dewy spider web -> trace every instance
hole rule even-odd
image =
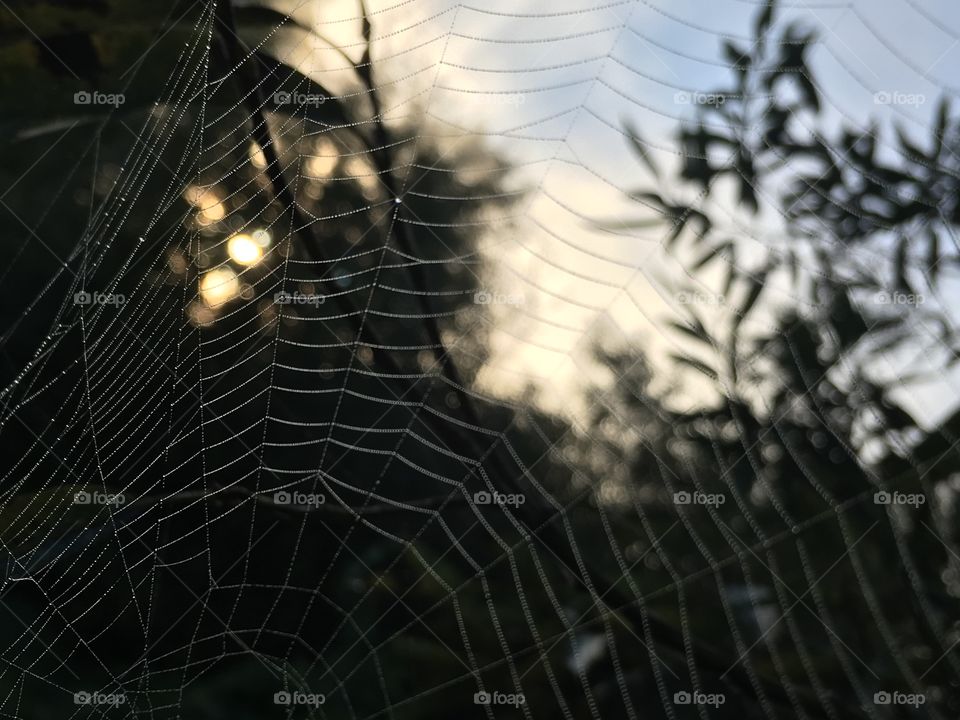
[[[635,91],[656,84],[681,103],[699,93],[660,58],[643,68],[629,51],[638,43],[728,72],[739,63],[707,59],[724,34],[694,21],[696,11],[645,1],[500,9],[411,1],[360,10],[306,2],[271,9],[218,0],[173,10],[187,38],[149,112],[110,119],[127,151],[104,197],[55,273],[3,339],[48,320],[41,310],[58,303],[45,337],[3,392],[5,464],[0,503],[7,611],[0,706],[7,717],[34,717],[42,701],[69,716],[406,718],[455,714],[480,717],[892,717],[915,709],[894,699],[923,697],[920,713],[947,718],[957,699],[956,542],[949,525],[950,478],[902,439],[892,474],[882,475],[820,409],[822,373],[802,375],[803,333],[767,317],[756,322],[801,369],[803,383],[785,404],[728,393],[720,408],[679,411],[655,398],[636,331],[646,323],[674,350],[687,348],[650,306],[663,287],[648,266],[684,267],[655,253],[685,228],[638,183],[645,161],[610,159],[637,138],[625,126],[678,115]],[[604,330],[630,351],[611,361],[611,387],[589,391],[559,383],[575,407],[566,420],[496,383],[547,381],[564,365],[596,372],[580,350]],[[873,502],[877,489],[915,479],[927,514]],[[646,28],[657,21],[713,39],[695,52],[667,44]],[[698,198],[756,247],[769,245],[704,191]],[[533,363],[496,376],[505,334]],[[642,198],[659,222],[631,223],[638,204],[609,201],[626,193]],[[817,306],[793,287],[778,292],[801,309]],[[763,279],[755,263],[725,260],[746,278]],[[711,462],[676,448],[697,436]],[[97,167],[104,124],[82,160]],[[674,294],[665,306],[699,337]],[[881,42],[864,4],[850,11]],[[675,152],[665,137],[645,146],[659,157]],[[762,353],[738,370],[742,376],[764,367]],[[754,184],[763,202],[775,207],[773,188]],[[686,274],[696,293],[710,293],[700,275]],[[793,464],[788,478],[775,475],[781,457]],[[836,7],[823,3],[809,11],[813,21]],[[597,229],[597,217],[614,212],[618,222]],[[884,250],[866,248],[866,262],[880,262]],[[753,15],[766,6],[726,2]],[[939,457],[957,457],[951,437]],[[816,87],[840,116],[844,106]],[[38,225],[27,241],[45,244]]]

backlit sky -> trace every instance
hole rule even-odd
[[[671,138],[680,120],[693,114],[684,93],[714,89],[731,77],[719,51],[724,37],[746,47],[759,4],[745,0],[501,1],[459,6],[449,1],[383,2],[370,3],[377,52],[376,79],[386,86],[394,114],[427,111],[432,131],[452,136],[480,133],[520,168],[514,180],[529,191],[514,217],[494,219],[485,241],[498,274],[491,290],[523,301],[495,307],[494,357],[482,376],[488,389],[502,394],[533,383],[549,406],[570,408],[579,383],[593,371],[585,354],[598,327],[613,339],[627,339],[652,354],[680,347],[663,323],[677,314],[675,281],[684,276],[680,265],[661,250],[664,231],[659,228],[626,229],[612,235],[590,228],[589,219],[637,218],[637,205],[624,201],[624,190],[656,187],[629,150],[622,131],[626,120],[639,129],[657,161],[669,169],[677,163]],[[820,34],[810,59],[829,124],[863,127],[869,117],[889,124],[896,119],[920,138],[929,136],[936,100],[944,92],[956,95],[960,62],[960,6],[948,0],[855,0],[851,2],[782,2],[777,24],[797,19]],[[354,3],[318,3],[296,16],[339,44],[357,43]],[[910,393],[911,409],[929,420],[946,410],[940,382],[927,391]],[[741,228],[740,235],[762,241],[779,227],[775,213]],[[894,106],[875,103],[876,92],[916,96],[911,104]],[[330,53],[312,49],[308,61],[321,71],[336,62]],[[731,228],[744,219],[733,212],[728,218]],[[956,398],[960,381],[947,380]]]

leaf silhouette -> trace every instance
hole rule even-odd
[[[895,286],[900,290],[909,294],[913,292],[907,275],[908,269],[908,237],[902,236],[898,243],[894,262],[895,278]]]
[[[706,330],[696,317],[691,325],[689,325],[675,321],[668,322],[670,326],[687,337],[698,341],[712,347],[713,344]]]
[[[625,126],[630,145],[638,156],[655,177],[659,178],[660,176],[658,168],[650,156],[646,146],[637,130],[632,125],[627,122]]]
[[[759,38],[769,29],[772,24],[776,0],[769,0],[758,15],[755,21],[754,30],[754,37]]]
[[[933,135],[934,153],[935,157],[939,157],[943,152],[945,143],[944,143],[949,117],[949,100],[944,96],[940,101],[938,105],[936,120],[935,126],[933,130]]]
[[[678,364],[687,366],[692,368],[703,374],[710,379],[714,381],[718,381],[719,377],[718,372],[705,363],[685,355],[671,354],[671,358]]]
[[[695,261],[691,267],[692,270],[698,270],[704,267],[717,257],[732,251],[734,246],[733,241],[725,241],[708,249],[702,256]]]
[[[748,277],[748,292],[743,304],[737,313],[734,319],[734,328],[737,328],[745,320],[747,316],[755,306],[765,287],[765,283],[770,270],[768,268],[761,271],[756,275]]]
[[[936,281],[939,273],[940,265],[940,243],[939,236],[935,229],[929,227],[928,233],[927,268],[927,273],[932,283]]]
[[[918,161],[934,160],[910,139],[901,123],[895,123],[895,131],[898,137],[900,144],[909,156],[911,160]]]

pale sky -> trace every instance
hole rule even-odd
[[[397,114],[425,107],[433,129],[442,134],[479,133],[520,167],[515,182],[529,191],[517,217],[492,223],[485,243],[499,276],[494,290],[524,301],[495,307],[494,357],[482,376],[489,390],[503,394],[533,383],[548,406],[570,409],[578,385],[592,373],[585,356],[593,333],[609,316],[616,328],[653,354],[682,347],[663,323],[678,314],[673,283],[683,277],[682,267],[661,250],[662,228],[623,229],[619,235],[591,230],[587,219],[637,218],[639,207],[623,198],[625,189],[653,188],[651,177],[631,153],[622,133],[625,120],[638,128],[662,167],[676,167],[672,138],[679,120],[693,114],[687,94],[721,86],[731,75],[722,58],[720,44],[725,37],[746,46],[758,4],[747,0],[554,0],[547,2],[516,0],[459,5],[448,0],[405,2],[380,1],[370,5],[377,44],[377,82],[390,85],[389,96]],[[960,6],[949,0],[853,0],[849,2],[782,2],[777,25],[796,19],[819,32],[820,41],[809,57],[829,122],[862,126],[869,117],[901,122],[908,131],[927,138],[937,100],[943,90],[956,95],[956,67],[960,66]],[[356,42],[355,4],[338,2],[315,7],[313,23],[335,42]],[[941,384],[909,396],[912,410],[930,421],[947,409]],[[775,215],[741,229],[741,235],[761,237],[778,229]],[[901,105],[876,104],[877,93],[908,99]],[[960,380],[950,380],[951,396],[957,398]]]

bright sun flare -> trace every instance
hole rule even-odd
[[[253,265],[260,261],[263,255],[263,251],[262,247],[254,238],[247,234],[238,234],[229,239],[227,246],[227,250],[230,257],[233,261],[243,265]]]

